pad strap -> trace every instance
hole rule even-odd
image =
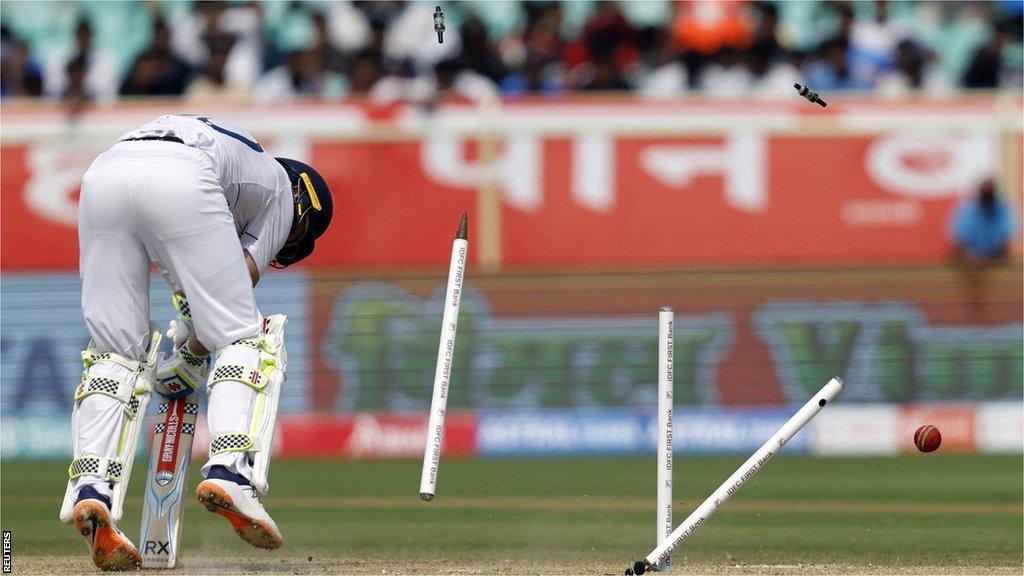
[[[97,476],[108,480],[115,483],[120,481],[123,468],[123,464],[119,461],[114,459],[104,457],[92,456],[83,456],[72,460],[68,470],[70,479],[75,479],[84,476]]]
[[[224,433],[216,436],[211,440],[209,453],[210,457],[223,452],[244,452],[252,450],[254,445],[253,439],[249,434],[239,433]]]
[[[97,352],[90,342],[90,347],[82,351],[81,355],[84,371],[88,371],[90,367],[99,362],[104,361],[112,362],[126,368],[131,371],[140,374],[144,372],[146,368],[146,362],[134,361],[114,353],[108,352]]]
[[[126,369],[141,377],[146,371],[148,366],[146,361],[135,361],[111,352],[97,352],[91,345],[81,353],[83,371],[80,383],[75,392],[74,400],[77,402],[92,394],[102,394],[116,399],[125,404],[130,419],[134,419],[139,402],[136,396],[151,391],[145,378],[136,378],[133,383],[116,380],[112,378],[101,376],[90,376],[90,368],[99,363],[113,363]]]
[[[175,292],[172,295],[172,303],[176,311],[184,318],[190,321],[192,320],[189,303],[186,297]]]
[[[278,349],[273,340],[261,335],[256,337],[244,338],[233,342],[228,349],[235,346],[252,348],[260,351],[258,365],[226,364],[216,363],[213,374],[208,385],[208,389],[221,381],[233,381],[242,383],[258,391],[262,391],[267,384],[277,364],[275,355]],[[229,354],[223,356],[234,356]]]
[[[83,374],[83,379],[77,389],[74,398],[75,402],[79,402],[84,398],[92,394],[102,394],[116,399],[123,404],[125,413],[130,420],[134,420],[137,415],[140,402],[138,395],[148,393],[148,387],[144,384],[137,386],[131,383],[122,382],[106,377],[90,377]]]
[[[85,375],[82,380],[75,393],[74,400],[79,401],[85,397],[92,394],[102,394],[116,399],[124,403],[133,395],[134,387],[132,383],[124,382],[120,382],[112,378],[104,377],[92,377]]]

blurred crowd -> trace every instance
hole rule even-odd
[[[793,82],[805,83],[821,93],[873,91],[891,96],[915,92],[939,95],[966,89],[1022,88],[1022,1],[980,2],[718,2],[474,1],[441,3],[448,23],[443,43],[438,44],[432,18],[436,2],[284,1],[256,2],[25,2],[6,0],[0,4],[2,97],[41,97],[78,103],[144,96],[180,96],[190,100],[282,101],[298,97],[335,99],[361,95],[376,101],[425,101],[444,93],[478,100],[486,96],[632,90],[651,98],[672,97],[691,92],[726,98],[744,96],[791,96]]]

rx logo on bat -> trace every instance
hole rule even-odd
[[[145,546],[145,554],[165,554],[169,555],[169,541],[161,541],[147,540]]]
[[[156,483],[161,486],[164,486],[171,482],[174,476],[172,472],[164,470],[157,473],[155,479]]]

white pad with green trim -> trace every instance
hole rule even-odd
[[[112,486],[111,516],[116,524],[122,516],[124,498],[130,477],[138,440],[155,377],[155,370],[161,334],[155,331],[151,337],[147,359],[140,363],[109,352],[98,352],[91,347],[82,352],[84,370],[80,384],[76,390],[72,419],[76,419],[82,399],[94,394],[102,394],[115,399],[121,403],[123,416],[116,454],[112,457],[93,454],[76,454],[69,467],[69,479],[60,514],[61,520],[66,523],[71,521],[77,495],[76,480],[84,476],[94,476],[106,479]],[[126,378],[118,379],[101,375],[110,373],[131,374]],[[117,370],[109,370],[113,366],[121,367]]]
[[[245,420],[249,422],[248,430],[231,430],[217,434],[210,441],[210,456],[226,452],[246,452],[250,457],[253,469],[252,485],[263,495],[269,491],[268,473],[281,388],[286,376],[287,356],[284,344],[284,328],[288,319],[283,315],[274,315],[264,318],[264,332],[259,336],[240,340],[217,351],[217,356],[208,386],[208,391],[221,382],[230,381],[242,383],[256,391],[256,395],[252,403],[248,406]]]

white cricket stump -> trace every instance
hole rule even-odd
[[[639,576],[650,570],[658,571],[665,561],[670,558],[672,551],[684,542],[727,500],[747,481],[751,478],[829,402],[833,400],[842,390],[843,384],[839,377],[834,377],[816,394],[692,513],[671,533],[665,542],[659,545],[642,560],[636,561],[632,567],[626,569],[626,574]]]
[[[440,338],[427,431],[427,440],[424,455],[419,493],[422,500],[429,501],[435,496],[439,464],[443,441],[447,401],[453,364],[455,341],[468,252],[467,230],[468,226],[468,215],[464,212],[452,247]]]
[[[674,382],[673,378],[674,366],[674,312],[672,307],[661,307],[659,314],[658,425],[657,432],[657,492],[656,545],[662,546],[673,530],[673,438]],[[659,571],[671,572],[671,558],[666,558]]]

